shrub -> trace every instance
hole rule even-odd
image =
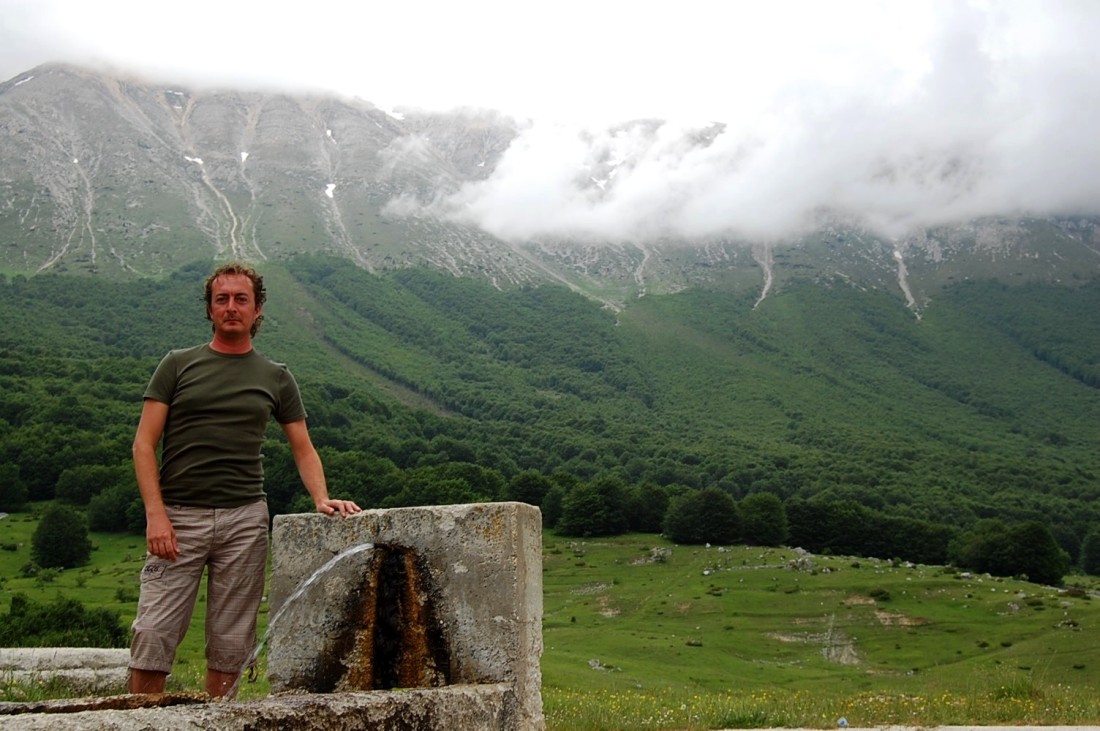
[[[759,492],[746,496],[739,504],[741,519],[741,529],[744,542],[752,545],[769,546],[780,546],[790,537],[786,513],[781,500],[773,493]]]
[[[32,537],[32,558],[39,566],[61,568],[80,566],[87,563],[90,559],[92,547],[83,515],[73,508],[64,505],[54,504],[47,508]]]
[[[883,588],[876,588],[869,591],[869,596],[873,599],[879,602],[887,602],[891,600],[891,595],[889,591]]]
[[[76,599],[60,598],[49,604],[31,601],[25,594],[16,594],[12,598],[9,612],[0,623],[0,646],[7,647],[126,647],[128,643],[128,632],[118,615],[105,609],[88,610]]]
[[[563,498],[561,515],[556,529],[563,535],[582,536],[599,536],[616,535],[626,532],[628,525],[625,515],[626,493],[625,485],[618,478],[605,478],[589,483],[581,483],[572,488]]]
[[[736,542],[740,537],[740,518],[736,503],[728,493],[716,488],[707,488],[686,493],[672,499],[664,523],[664,532],[669,539],[679,543],[692,544],[712,543],[729,544]]]

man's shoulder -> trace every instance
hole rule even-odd
[[[188,347],[170,350],[168,355],[175,357],[192,357],[212,352],[207,343],[200,344]]]
[[[162,363],[172,363],[177,365],[192,362],[196,360],[204,358],[210,351],[206,343],[194,346],[170,350],[162,359]]]
[[[285,371],[289,371],[288,367],[285,363],[274,360],[265,355],[254,347],[250,354],[250,355],[258,361],[269,367]]]

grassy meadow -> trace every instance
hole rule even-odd
[[[675,546],[652,534],[591,540],[566,539],[547,533],[544,541],[543,699],[549,729],[698,729],[768,727],[835,727],[841,717],[853,726],[896,724],[1100,724],[1100,645],[1100,603],[1090,598],[1091,578],[1070,577],[1081,589],[1066,590],[886,560],[804,555],[790,548]],[[65,571],[48,581],[20,576],[36,521],[29,513],[17,513],[0,519],[0,613],[6,613],[12,593],[23,592],[39,602],[70,595],[91,607],[108,607],[128,623],[133,618],[142,552],[141,537],[93,533],[93,564]],[[175,690],[200,690],[203,672],[202,625],[205,607],[201,597],[169,687]],[[261,658],[259,680],[242,685],[241,698],[263,697],[268,691]],[[34,695],[36,689],[16,688],[0,680],[0,700],[20,700]]]
[[[672,546],[653,535],[636,535],[606,540],[577,541],[545,536],[543,696],[551,729],[808,727],[835,727],[840,717],[857,726],[889,724],[1033,724],[1100,722],[1100,705],[1093,690],[1100,679],[1100,654],[1095,646],[1100,606],[1084,592],[1065,592],[1020,581],[973,576],[938,567],[845,557],[805,556],[791,549]]]

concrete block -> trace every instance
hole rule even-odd
[[[16,683],[29,685],[38,682],[61,681],[75,693],[87,693],[108,694],[125,692],[128,673],[129,649],[87,648],[0,648],[0,673]]]
[[[519,709],[516,729],[544,728],[541,699],[542,608],[541,515],[537,508],[521,503],[485,503],[367,511],[345,518],[311,514],[279,515],[275,520],[272,541],[272,577],[269,594],[268,672],[274,692],[297,689],[311,691],[356,690],[348,685],[356,660],[350,635],[369,631],[355,614],[379,587],[379,564],[398,555],[405,559],[407,592],[421,613],[401,616],[402,629],[408,631],[416,615],[425,626],[411,630],[437,636],[444,646],[434,659],[445,664],[427,685],[504,683],[513,688]]]

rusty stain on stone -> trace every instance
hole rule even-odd
[[[10,715],[52,713],[73,713],[87,711],[128,710],[143,708],[158,708],[211,702],[211,697],[205,693],[159,693],[157,694],[133,694],[77,699],[65,699],[18,703],[0,704],[0,715]]]
[[[482,532],[489,540],[499,540],[505,532],[506,524],[504,517],[497,512],[490,512],[488,515],[488,522],[482,528]]]
[[[337,651],[341,653],[340,665],[346,669],[334,688],[341,691],[426,687],[439,687],[450,683],[450,664],[449,649],[434,613],[433,593],[429,574],[414,551],[400,546],[378,545],[367,576],[351,608],[350,629],[347,639]]]

